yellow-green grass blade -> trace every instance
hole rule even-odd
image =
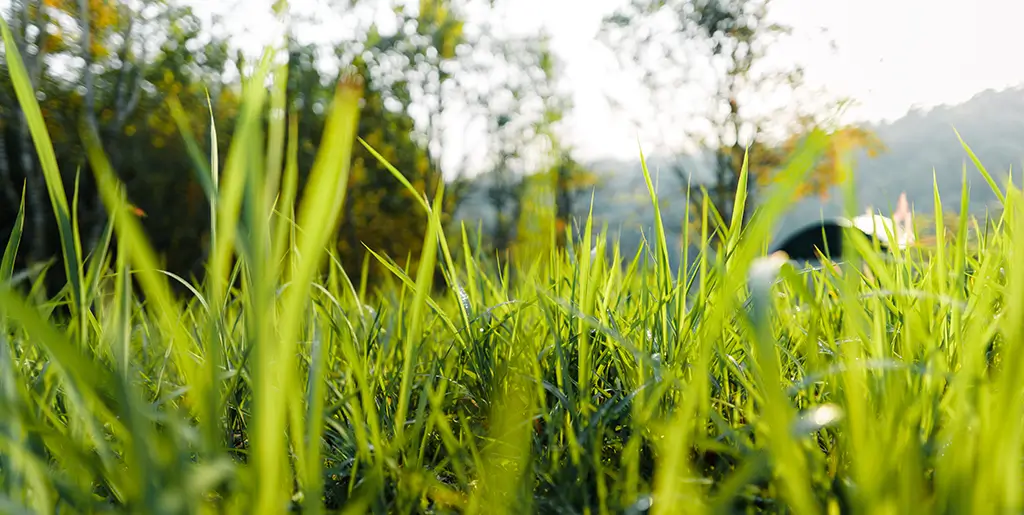
[[[140,222],[133,214],[124,198],[123,190],[103,152],[87,134],[82,134],[91,167],[96,175],[97,186],[103,201],[114,223],[118,239],[125,241],[125,248],[147,299],[151,313],[160,324],[167,346],[182,382],[196,389],[196,395],[190,397],[194,403],[192,407],[197,410],[202,407],[204,385],[195,374],[197,366],[196,360],[201,358],[194,341],[181,324],[181,314],[165,276],[161,273],[156,254],[147,240]]]
[[[278,195],[282,172],[282,165],[285,155],[285,138],[287,126],[287,95],[288,69],[287,62],[282,61],[275,70],[271,93],[269,119],[269,128],[267,142],[267,152],[265,178],[265,211],[269,213],[272,209],[275,199]]]
[[[25,488],[26,484],[37,494],[31,503],[35,510],[42,510],[53,502],[53,490],[43,479],[42,468],[35,460],[28,459],[19,452],[26,444],[27,434],[25,422],[22,418],[28,396],[22,377],[18,372],[12,347],[13,342],[8,339],[9,329],[6,312],[0,306],[0,421],[14,449],[0,454],[0,469],[6,471],[6,483],[10,492],[15,496],[22,497],[21,501],[28,501]],[[0,264],[0,288],[10,286],[13,276],[15,262],[24,228],[25,212],[25,187],[23,186],[20,204]]]
[[[445,277],[449,281],[456,296],[467,295],[458,281],[458,272],[449,247],[441,222],[440,203],[436,202],[434,208],[427,204],[426,200],[412,185],[405,176],[360,137],[360,143],[416,198],[428,217],[428,223],[433,226],[438,238],[438,243],[441,247],[447,273]],[[470,314],[465,302],[458,303],[464,327],[470,327]],[[466,344],[461,332],[457,332],[456,336],[462,344]],[[443,192],[443,182],[437,191]]]
[[[1006,195],[998,185],[994,179],[984,166],[976,155],[963,139],[958,131],[954,127],[954,131],[963,148],[968,154],[971,160],[988,184],[1001,203],[1005,205],[1006,201]]]
[[[170,113],[184,141],[186,150],[195,167],[197,180],[212,205],[216,205],[217,190],[213,171],[210,167],[209,158],[205,157],[195,137],[184,109],[177,97],[169,94],[167,102]],[[213,120],[211,116],[211,133],[215,132],[212,124]],[[212,148],[211,152],[216,152],[216,148]]]
[[[306,318],[306,310],[309,305],[309,288],[326,256],[325,248],[337,225],[345,197],[359,115],[359,104],[362,94],[362,83],[356,76],[342,78],[337,88],[323,137],[323,142],[312,170],[299,207],[297,249],[288,287],[280,300],[278,330],[275,349],[262,349],[258,352],[255,419],[255,448],[254,465],[257,471],[258,513],[278,513],[285,508],[290,481],[286,481],[287,447],[284,440],[284,417],[282,411],[289,405],[283,390],[293,384],[296,363],[294,350]]]
[[[24,227],[25,215],[25,186],[23,185],[21,200],[19,206],[4,252],[0,261],[0,286],[12,280],[17,255],[19,248]]]
[[[5,45],[7,66],[14,89],[34,143],[45,180],[48,194],[54,214],[57,220],[63,258],[63,264],[73,300],[72,309],[72,317],[82,317],[84,297],[80,242],[74,229],[72,217],[53,145],[27,71],[22,60],[6,20],[0,19],[0,27]]]
[[[431,222],[428,226],[423,245],[423,250],[418,263],[415,288],[409,309],[409,325],[402,348],[402,363],[398,404],[395,414],[395,442],[393,448],[404,455],[406,421],[411,393],[413,369],[419,358],[422,346],[427,339],[423,330],[426,317],[427,302],[432,288],[437,248],[437,226]],[[440,209],[441,189],[432,207]]]
[[[273,261],[278,268],[283,267],[286,254],[293,244],[291,233],[295,227],[295,201],[298,184],[298,119],[296,115],[292,115],[289,119],[285,169],[282,181],[283,183],[276,208],[278,215],[277,223],[275,224],[273,241],[274,247]]]
[[[210,302],[216,306],[222,305],[227,294],[229,273],[231,269],[231,259],[236,247],[236,238],[247,176],[253,168],[252,155],[258,133],[266,96],[266,91],[263,85],[269,72],[273,54],[272,49],[267,48],[254,76],[248,79],[244,89],[241,113],[227,156],[223,177],[218,177],[215,183],[218,194],[216,198],[217,208],[215,221],[212,222],[215,232],[216,240],[211,247],[207,276],[211,289]],[[215,169],[212,175],[220,176]]]

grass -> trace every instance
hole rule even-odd
[[[692,256],[694,274],[672,273],[659,213],[653,243],[628,257],[588,220],[582,238],[569,250],[553,250],[554,234],[545,234],[514,263],[515,279],[484,257],[465,231],[448,235],[438,214],[444,190],[414,206],[430,221],[419,266],[410,270],[376,254],[393,279],[376,291],[360,291],[328,248],[346,198],[343,188],[355,139],[360,83],[352,77],[340,82],[319,156],[304,191],[297,191],[295,156],[293,120],[272,117],[266,138],[258,114],[285,106],[283,91],[262,88],[267,74],[281,84],[285,68],[272,68],[269,51],[244,92],[244,106],[228,156],[202,156],[179,105],[170,104],[209,193],[214,235],[207,277],[186,299],[173,296],[169,282],[184,280],[162,271],[97,141],[82,134],[112,222],[100,247],[84,254],[38,107],[6,25],[2,24],[11,74],[42,163],[61,234],[69,287],[58,298],[41,301],[17,288],[13,266],[21,235],[24,205],[0,262],[0,511],[7,513],[591,513],[1004,513],[1024,510],[1022,443],[1024,268],[1008,266],[1024,249],[1020,189],[997,191],[1005,206],[1002,217],[983,226],[963,215],[948,237],[939,211],[935,248],[901,251],[884,261],[862,239],[853,239],[849,262],[802,277],[789,265],[763,257],[764,241],[825,142],[823,134],[810,137],[742,231],[739,211],[726,223],[705,205],[701,232],[686,238],[708,242],[717,229],[724,252]],[[68,320],[48,316],[56,303],[68,305]],[[982,175],[998,190],[990,175],[967,149]],[[444,284],[434,284],[434,267],[443,269]]]

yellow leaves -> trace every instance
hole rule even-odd
[[[44,52],[51,55],[60,52],[66,51],[70,46],[64,40],[65,35],[62,29],[58,28],[55,34],[50,34],[48,33],[44,35],[42,47]]]
[[[88,19],[90,40],[88,50],[94,59],[103,59],[115,53],[111,43],[111,36],[124,33],[124,27],[119,26],[124,21],[120,11],[122,7],[117,0],[88,0]],[[42,45],[46,52],[50,54],[69,51],[77,41],[70,41],[61,24],[50,22],[48,30],[44,32]],[[78,2],[74,0],[43,0],[43,5],[49,9],[59,11],[69,16],[81,27],[81,22]],[[50,35],[49,31],[53,29],[54,33]]]
[[[869,157],[875,157],[888,149],[875,134],[862,128],[849,126],[840,129],[832,135],[833,141],[830,151],[841,153],[855,151],[859,149],[866,151]]]
[[[355,184],[364,180],[366,176],[366,163],[364,158],[360,157],[355,157],[351,166],[349,177],[349,184]]]
[[[429,171],[430,166],[429,159],[424,155],[420,155],[415,164],[416,168],[416,172],[420,175],[426,175]]]
[[[216,106],[216,115],[218,119],[229,120],[237,119],[239,112],[240,100],[234,88],[223,88],[217,99],[214,101]],[[208,113],[209,106],[204,102],[202,108],[204,113]]]
[[[366,136],[364,139],[369,146],[380,151],[382,146],[383,140],[383,135],[379,130],[375,130]]]
[[[123,32],[119,26],[121,19],[117,0],[88,0],[88,16],[90,43],[88,50],[95,59],[104,59],[113,53],[109,44],[110,36]],[[47,7],[64,12],[77,22],[80,22],[80,13],[77,1],[69,0],[44,0],[43,4]],[[49,52],[65,51],[70,47],[65,41],[66,36],[57,24],[57,34],[46,37],[44,44]]]
[[[110,53],[107,47],[104,45],[97,39],[92,39],[90,46],[90,51],[93,57],[97,59],[102,59],[108,57]]]
[[[462,40],[463,34],[464,24],[461,20],[457,22],[449,25],[449,31],[442,34],[442,44],[440,50],[441,57],[445,59],[453,59],[455,56],[455,49]]]
[[[363,245],[377,252],[390,257],[404,267],[407,256],[411,256],[410,265],[416,266],[422,246],[422,235],[426,229],[426,221],[421,211],[408,208],[416,204],[413,195],[406,190],[385,171],[376,159],[361,151],[354,160],[349,185],[349,197],[351,201],[339,235],[338,247],[344,263],[360,268],[365,252]],[[426,160],[421,158],[422,149],[416,148],[397,148],[396,144],[409,143],[403,137],[397,136],[398,141],[374,148],[402,171],[415,190],[423,192],[429,180],[428,176],[416,174],[410,170],[410,162],[419,163]],[[387,272],[371,259],[371,278]],[[362,137],[369,142],[368,136],[378,131],[371,129],[371,133]],[[396,159],[388,158],[389,153]]]
[[[115,0],[89,0],[90,19],[91,29],[98,33],[102,33],[116,26],[120,18]]]
[[[840,166],[840,160],[861,150],[865,151],[869,158],[875,157],[886,150],[884,144],[871,132],[859,127],[848,126],[843,127],[832,133],[824,156],[814,171],[814,175],[818,180],[816,185],[817,193],[823,197],[827,194],[828,187],[845,179],[842,173],[845,167]]]
[[[464,22],[457,16],[452,16],[450,2],[446,0],[420,0],[418,22],[420,32],[431,36],[438,51],[438,55],[443,59],[451,59],[455,57],[455,50],[463,38],[464,30]]]
[[[125,135],[130,137],[134,135],[137,131],[137,127],[133,124],[129,124],[125,126],[124,131]]]
[[[859,151],[864,151],[869,158],[876,157],[887,149],[878,137],[870,131],[857,126],[844,126],[832,132],[824,152],[809,177],[808,181],[800,185],[796,192],[798,199],[813,194],[823,198],[827,196],[831,187],[845,180],[840,160],[853,155]],[[793,134],[778,148],[769,148],[762,146],[755,146],[750,153],[750,170],[758,184],[765,185],[774,179],[773,173],[785,159],[796,151],[805,136],[803,130]]]
[[[419,13],[420,22],[430,21],[440,25],[448,18],[448,9],[443,5],[444,1],[442,0],[420,0]]]
[[[569,179],[567,186],[571,189],[579,189],[588,188],[597,185],[598,181],[597,176],[589,172],[577,172]]]

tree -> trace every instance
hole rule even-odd
[[[27,253],[37,260],[43,259],[47,243],[45,235],[54,233],[47,226],[48,219],[45,201],[45,186],[38,165],[25,116],[13,93],[13,85],[6,80],[0,91],[0,103],[5,107],[2,112],[4,119],[2,123],[4,148],[3,155],[6,159],[0,164],[0,180],[4,181],[4,198],[9,206],[19,206],[19,195],[24,184],[28,230]],[[22,56],[29,80],[33,87],[40,91],[39,95],[45,99],[45,89],[41,87],[45,78],[46,58],[55,40],[48,29],[53,23],[51,12],[42,0],[13,0],[10,5],[7,16],[18,53]],[[3,76],[9,77],[5,58],[3,65]]]
[[[791,27],[769,20],[770,0],[635,0],[605,19],[601,37],[617,54],[624,66],[636,69],[653,101],[666,106],[677,105],[680,94],[692,94],[699,98],[708,98],[707,109],[685,114],[688,127],[677,119],[671,119],[672,124],[679,127],[676,144],[695,143],[710,151],[710,183],[706,184],[709,202],[726,220],[730,219],[740,170],[746,153],[755,184],[765,184],[786,157],[786,152],[812,128],[825,122],[842,103],[824,96],[815,97],[824,100],[818,105],[810,102],[800,63],[791,62],[774,67],[767,58],[774,45],[791,32]],[[821,191],[836,178],[834,159],[820,162],[807,191]],[[867,145],[873,153],[878,150],[867,133],[861,129],[839,128],[844,144]],[[674,171],[686,188],[696,171],[676,167]],[[783,99],[776,107],[768,103],[773,96]],[[658,112],[671,117],[672,110],[664,108]],[[749,217],[752,209],[745,209],[744,216]],[[690,201],[701,202],[700,195]]]
[[[847,179],[840,174],[845,168],[840,166],[840,161],[855,151],[862,151],[871,159],[887,149],[883,142],[872,132],[861,127],[851,126],[824,127],[818,125],[828,133],[829,139],[810,176],[795,193],[799,197],[815,195],[825,199],[833,186]],[[771,154],[753,163],[752,175],[761,187],[770,184],[774,177],[773,173],[785,157],[793,154],[812,128],[809,123],[805,129],[795,131],[776,148],[771,149]]]
[[[526,181],[530,175],[545,174],[551,167],[552,156],[558,153],[555,128],[570,105],[569,100],[559,88],[560,64],[548,47],[549,42],[546,33],[536,37],[509,39],[499,44],[500,53],[513,71],[506,82],[492,92],[485,112],[492,123],[491,148],[495,151],[490,171],[491,180],[487,193],[496,216],[491,238],[493,247],[500,254],[508,252],[517,239],[517,231],[523,211],[523,197],[529,189]]]
[[[210,155],[211,108],[221,157],[232,139],[240,89],[239,79],[252,68],[243,56],[229,53],[229,44],[176,0],[139,0],[131,3],[102,0],[15,0],[11,13],[17,14],[19,36],[56,150],[67,192],[73,191],[76,169],[81,175],[80,210],[84,246],[101,235],[106,221],[79,138],[80,126],[97,136],[133,202],[146,212],[143,222],[155,249],[164,255],[166,269],[181,275],[202,275],[208,237],[209,211],[197,165],[167,104],[172,97],[181,103],[200,151]],[[356,17],[361,26],[355,37],[315,45],[301,38],[306,23],[323,23],[292,13],[287,92],[290,110],[297,115],[300,181],[309,169],[321,137],[334,77],[339,67],[355,67],[367,82],[359,134],[407,177],[419,194],[432,195],[447,178],[445,217],[452,213],[460,199],[466,162],[441,160],[442,146],[468,127],[508,117],[506,128],[495,140],[511,152],[508,162],[514,178],[545,167],[537,163],[547,102],[551,61],[540,36],[512,37],[492,28],[493,19],[469,23],[464,1],[393,2],[398,28],[388,33],[375,27],[371,17]],[[347,268],[358,271],[368,246],[400,262],[418,256],[426,221],[409,192],[369,153],[357,146],[345,216],[338,235],[338,249]],[[5,134],[0,149],[0,223],[14,217],[24,180],[28,182],[29,219],[26,234],[40,240],[24,264],[53,256],[59,243],[31,139],[17,111],[9,81],[0,79],[0,129]],[[448,115],[455,111],[466,114],[459,120]],[[495,142],[490,157],[500,156]]]
[[[338,234],[337,247],[340,259],[347,271],[358,271],[361,267],[368,248],[401,264],[415,266],[420,254],[427,221],[412,193],[370,152],[359,144],[354,150],[346,200]],[[397,100],[401,105],[408,105],[407,91],[400,88],[389,89],[371,70],[376,64],[376,54],[368,52],[355,57],[350,66],[364,79],[363,105],[359,120],[358,136],[400,172],[420,195],[431,195],[441,178],[439,171],[432,167],[429,152],[423,140],[417,139],[413,119],[405,109],[388,108],[389,99]],[[288,81],[287,93],[291,111],[298,119],[297,143],[300,187],[307,177],[315,159],[334,90],[332,75],[316,66],[324,52],[315,45],[301,44],[293,37],[289,40]],[[370,280],[376,280],[385,270],[371,257]],[[454,206],[449,198],[443,208],[449,214]],[[343,47],[332,50],[337,54],[347,53]]]
[[[28,66],[57,155],[58,164],[70,196],[77,176],[80,181],[78,212],[85,252],[99,239],[106,222],[105,209],[99,199],[79,138],[80,127],[97,136],[117,173],[127,185],[129,197],[150,215],[144,221],[158,250],[175,249],[167,263],[177,272],[192,271],[200,256],[200,236],[195,228],[204,226],[203,194],[190,171],[193,167],[165,103],[172,94],[191,112],[204,113],[208,110],[206,95],[208,89],[215,107],[222,101],[232,104],[233,92],[219,87],[228,62],[226,41],[211,36],[189,9],[169,0],[142,0],[132,3],[91,0],[17,0],[11,4],[10,18],[18,20],[14,34]],[[43,179],[24,119],[8,80],[0,80],[0,127],[5,135],[0,150],[0,192],[5,200],[0,210],[0,220],[12,218],[19,202],[13,202],[25,183],[28,223],[26,252],[19,256],[22,263],[38,262],[54,255],[58,242]],[[209,133],[209,115],[191,117],[195,134]]]
[[[429,166],[457,188],[449,190],[457,203],[470,182],[467,177],[472,154],[456,155],[446,169],[442,162],[441,152],[445,144],[473,130],[486,133],[486,155],[482,168],[493,181],[487,193],[498,220],[491,230],[491,242],[498,251],[507,249],[514,240],[521,196],[525,190],[521,183],[526,174],[547,169],[543,154],[551,146],[546,128],[557,121],[548,117],[551,112],[566,110],[566,97],[559,91],[557,62],[549,48],[546,34],[516,35],[506,32],[500,14],[501,8],[510,2],[490,1],[490,9],[471,20],[468,14],[472,2],[465,0],[428,0],[404,2],[395,0],[389,3],[395,15],[397,30],[384,33],[375,24],[368,25],[365,39],[339,47],[337,54],[343,62],[356,55],[364,57],[386,104],[413,115],[415,137],[428,148]],[[449,117],[455,111],[459,117]]]

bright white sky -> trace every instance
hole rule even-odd
[[[895,119],[905,114],[912,105],[930,106],[965,101],[978,92],[991,88],[998,89],[1024,83],[1024,67],[1019,66],[1020,24],[1024,18],[1024,0],[775,0],[776,16],[793,27],[803,43],[791,45],[785,52],[806,64],[808,81],[828,88],[837,94],[850,96],[860,103],[848,113],[851,120]],[[608,108],[599,89],[604,82],[615,87],[615,73],[609,73],[600,45],[593,36],[605,11],[620,3],[616,0],[515,0],[517,12],[512,21],[527,24],[533,18],[550,28],[556,48],[567,62],[567,74],[574,87],[576,107],[570,129],[580,150],[591,156],[636,157],[636,132]],[[834,54],[819,32],[823,27],[838,46]]]
[[[984,89],[1000,89],[1024,83],[1024,67],[1019,66],[1019,26],[1024,17],[1024,0],[774,0],[775,17],[794,27],[800,42],[788,46],[780,55],[804,62],[808,81],[840,95],[852,97],[860,104],[848,111],[848,121],[896,119],[914,105],[929,106],[962,102]],[[545,26],[553,37],[552,46],[565,64],[565,79],[573,94],[575,107],[567,122],[563,137],[576,146],[579,158],[636,158],[638,136],[646,154],[658,153],[658,127],[635,127],[606,103],[605,91],[629,94],[631,86],[595,37],[602,17],[626,0],[511,0],[505,18],[511,31],[534,31]],[[269,10],[272,0],[189,0],[201,13],[222,10],[233,30],[246,33],[236,41],[248,49],[258,49],[274,32]],[[309,37],[326,40],[345,28],[333,22]],[[463,151],[452,146],[473,147],[475,142],[462,138],[448,143],[453,154]],[[306,6],[322,5],[324,0],[295,0],[291,3]],[[838,48],[834,53],[819,30],[825,29]],[[322,6],[324,20],[330,18]]]
[[[984,89],[1000,89],[1024,83],[1024,67],[1019,66],[1019,24],[1024,18],[1024,0],[774,0],[775,17],[794,27],[799,40],[780,54],[805,62],[808,81],[840,95],[853,97],[859,104],[847,112],[848,120],[897,119],[914,105],[929,106],[962,102]],[[514,0],[505,15],[510,29],[528,31],[546,27],[553,38],[552,45],[565,64],[566,80],[573,93],[575,108],[570,116],[563,137],[575,145],[581,158],[636,158],[638,136],[647,154],[657,152],[657,127],[637,128],[608,105],[604,91],[629,92],[630,81],[622,79],[606,50],[594,39],[602,17],[625,0]],[[239,0],[263,10],[270,0]],[[821,29],[837,44],[833,52]],[[247,28],[254,31],[254,18],[247,18]],[[249,44],[258,45],[258,38],[249,37]],[[201,4],[214,4],[208,0],[192,0]]]

